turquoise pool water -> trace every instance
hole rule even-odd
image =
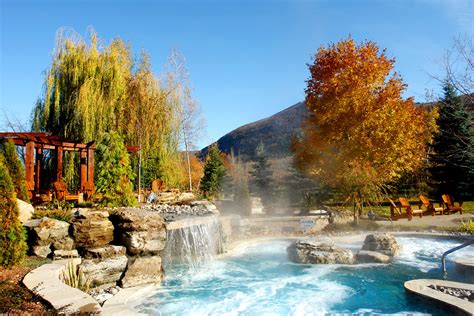
[[[252,243],[235,250],[232,255],[207,263],[205,267],[195,271],[178,268],[167,272],[167,277],[158,291],[148,298],[136,303],[134,308],[142,312],[155,315],[339,315],[357,313],[357,315],[448,315],[443,310],[412,297],[406,295],[403,284],[406,280],[420,278],[441,278],[440,257],[444,251],[460,243],[456,241],[413,237],[397,237],[403,249],[390,265],[373,264],[355,265],[309,265],[295,264],[288,261],[286,251],[289,241],[281,240]],[[448,261],[449,279],[472,283],[474,279],[456,274],[453,264]],[[468,254],[474,249],[470,246],[454,254],[452,258]],[[352,244],[347,246],[356,249],[361,245]]]

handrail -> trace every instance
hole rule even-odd
[[[474,244],[474,240],[474,237],[467,237],[469,238],[473,238],[473,239],[470,240],[464,243],[449,250],[443,253],[442,258],[442,268],[445,276],[447,275],[446,268],[446,262],[445,262],[447,255],[454,252],[458,250],[466,247],[470,245]]]

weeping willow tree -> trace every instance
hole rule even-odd
[[[58,32],[56,47],[53,53],[51,65],[45,74],[43,94],[37,102],[33,112],[33,130],[53,132],[70,139],[83,142],[100,141],[106,132],[117,132],[124,140],[126,144],[140,147],[144,179],[149,182],[159,177],[172,187],[181,183],[182,172],[180,166],[180,159],[178,154],[181,105],[175,99],[170,91],[172,87],[162,85],[152,72],[147,54],[143,52],[135,65],[130,45],[125,44],[120,38],[115,39],[108,45],[103,44],[92,29],[88,42],[75,34],[67,34],[62,31]],[[74,158],[65,159],[66,180],[72,183],[77,176],[74,171]],[[138,158],[132,157],[134,164]]]

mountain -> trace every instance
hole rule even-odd
[[[299,102],[271,116],[242,126],[226,134],[217,141],[219,148],[222,152],[230,153],[232,148],[235,154],[241,156],[245,159],[251,159],[254,157],[256,148],[259,143],[263,141],[268,156],[278,158],[286,157],[290,155],[289,147],[294,136],[301,132],[301,125],[304,118],[309,112],[306,108],[304,102]],[[474,112],[473,94],[462,96],[462,98],[470,112]],[[431,102],[429,103],[416,103],[416,106],[430,109],[438,103]],[[201,150],[202,157],[206,155],[208,147],[206,147]]]
[[[217,141],[219,149],[223,152],[230,153],[232,148],[235,154],[248,159],[254,156],[257,145],[262,141],[269,156],[274,157],[284,157],[290,155],[289,147],[294,136],[301,130],[301,126],[303,119],[308,112],[303,102],[299,102],[282,111],[271,116],[242,126],[226,134]],[[204,156],[207,152],[208,146],[200,150]]]

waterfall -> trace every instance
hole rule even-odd
[[[175,270],[181,269],[195,271],[210,261],[216,255],[222,251],[222,244],[219,220],[217,216],[207,216],[209,217],[188,218],[169,223],[167,223],[167,240],[163,255],[162,255],[165,272],[169,272]]]

